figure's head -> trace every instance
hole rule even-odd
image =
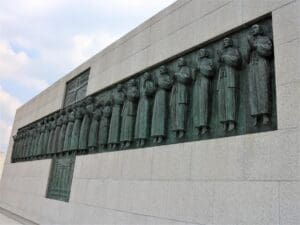
[[[144,80],[150,80],[151,78],[151,74],[149,72],[145,72],[142,77]]]
[[[182,57],[180,57],[177,61],[178,66],[181,67],[186,65],[186,60]]]
[[[55,112],[53,115],[52,119],[53,118],[54,121],[57,117],[58,119],[59,113],[60,112]]]
[[[85,107],[86,106],[86,102],[85,101],[81,101],[79,104],[79,107]]]
[[[112,105],[112,101],[111,97],[107,97],[104,103],[105,106],[111,106]]]
[[[122,84],[118,84],[116,88],[117,91],[122,91],[123,87]]]
[[[161,74],[166,74],[167,72],[167,67],[165,65],[161,65],[163,66],[160,66],[159,70]]]
[[[229,37],[227,37],[223,39],[223,44],[225,48],[233,46],[233,40]]]
[[[204,48],[203,48],[199,50],[198,55],[199,58],[204,58],[208,56],[208,50]]]
[[[94,102],[94,98],[92,96],[88,96],[85,100],[86,105],[87,104],[90,104]]]
[[[59,112],[59,115],[62,115],[60,116],[65,115],[65,109],[61,109]]]
[[[128,81],[127,86],[130,87],[136,86],[136,80],[134,79],[132,79]]]
[[[252,24],[251,30],[251,34],[255,36],[262,33],[262,30],[260,25],[256,24],[254,24],[253,26]]]

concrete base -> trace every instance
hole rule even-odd
[[[91,66],[88,94],[93,93],[106,86],[114,83],[143,69],[268,13],[272,13],[275,58],[278,130],[262,133],[141,149],[82,156],[76,158],[75,168],[70,200],[68,203],[45,198],[47,183],[51,164],[49,160],[44,160],[11,164],[10,160],[12,141],[11,141],[0,187],[0,205],[4,208],[38,223],[75,224],[151,224],[252,225],[300,225],[300,219],[300,83],[300,13],[300,0],[294,0],[223,0],[219,1],[201,0],[179,0],[138,27],[110,46],[83,64],[19,109],[16,116],[12,134],[20,127],[62,107],[65,82]]]

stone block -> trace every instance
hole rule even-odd
[[[241,2],[242,4],[242,12],[243,22],[245,23],[257,18],[261,16],[276,10],[294,1],[292,0],[257,0],[247,1],[243,0],[243,1],[236,0],[237,2]]]
[[[235,136],[236,137],[224,138],[217,139],[206,141],[196,142],[192,143],[192,153],[191,160],[192,158],[191,169],[191,179],[194,180],[241,180],[243,177],[243,171],[244,155],[247,150],[247,145],[244,141],[246,137]]]
[[[84,201],[80,203],[86,203],[84,204],[100,207],[105,207],[105,198],[107,190],[107,182],[103,181],[105,180],[97,179],[88,179],[90,180],[86,180],[87,184],[85,194],[80,193],[82,194],[80,195],[84,195]]]
[[[118,180],[114,180],[108,179],[106,180],[105,181],[107,186],[105,198],[105,208],[115,209],[119,209],[120,207],[120,197],[122,190],[122,182]]]
[[[272,13],[273,23],[273,28],[275,47],[291,41],[295,39],[299,39],[300,37],[300,24],[299,26],[300,17],[299,13],[300,9],[300,2],[298,1],[292,1],[292,2],[279,8]]]
[[[214,207],[214,224],[223,225],[233,224],[254,225],[274,225],[279,224],[279,197],[278,182],[215,182]]]
[[[277,45],[276,44],[276,38],[274,41],[275,44],[274,49],[276,57],[275,58],[276,85],[278,86],[294,82],[299,82],[300,80],[300,69],[298,65],[300,60],[300,38],[298,38],[283,44]]]
[[[144,149],[139,149],[135,150],[125,151],[123,155],[122,172],[122,178],[127,179],[151,179],[151,174],[153,153],[152,149],[148,148]]]
[[[167,199],[166,213],[166,217],[174,219],[181,221],[193,222],[201,224],[213,224],[213,215],[214,193],[214,184],[211,182],[174,182],[170,181]]]
[[[167,145],[153,148],[153,156],[152,175],[152,179],[157,180],[186,180],[190,178],[191,149],[187,148],[185,144],[177,144],[175,145]]]
[[[259,134],[255,134],[247,136],[247,141],[244,143],[248,146],[248,150],[243,154],[244,161],[244,165],[245,179],[250,180],[271,180],[275,181],[280,180],[300,180],[300,166],[298,161],[300,156],[299,145],[299,129],[288,129],[290,130],[285,130],[273,132],[268,132]]]
[[[300,224],[300,182],[280,182],[280,221],[282,225],[296,225]]]
[[[299,127],[300,121],[300,102],[298,97],[300,93],[300,81],[296,81],[291,83],[280,85],[277,86],[277,117],[278,129],[283,129]]]
[[[76,203],[85,202],[86,196],[84,193],[86,193],[87,188],[89,179],[79,179],[73,178],[72,183],[71,189],[69,202],[72,203]]]

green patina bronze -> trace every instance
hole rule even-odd
[[[199,136],[205,134],[209,129],[209,116],[210,108],[211,104],[210,103],[212,98],[211,83],[212,78],[215,74],[213,58],[212,60],[209,56],[209,53],[207,49],[203,48],[204,49],[200,49],[197,55],[197,61],[193,79],[194,80],[193,89],[193,109],[192,114],[194,127],[196,128]]]
[[[69,198],[73,169],[76,155],[96,153],[177,143],[181,142],[194,141],[273,130],[277,129],[275,80],[271,17],[257,23],[245,25],[242,29],[200,46],[173,58],[168,61],[135,75],[127,80],[122,81],[95,94],[84,97],[88,78],[88,71],[67,83],[67,87],[64,108],[20,129],[14,137],[14,143],[12,155],[12,162],[53,158],[51,174],[49,181],[47,197],[65,201]]]
[[[75,154],[68,154],[62,157],[57,157],[53,158],[52,162],[51,171],[48,183],[47,193],[46,197],[55,199],[63,201],[68,201],[69,199],[71,186],[75,161]]]
[[[140,147],[144,146],[149,136],[150,130],[151,108],[152,110],[151,98],[154,95],[155,91],[155,85],[151,77],[150,73],[147,72],[142,75],[140,82],[140,96],[138,104],[137,111],[135,127],[135,132],[134,137],[137,143],[137,146]]]

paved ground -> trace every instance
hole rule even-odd
[[[17,221],[5,215],[0,212],[0,225],[9,225],[7,224],[12,225],[20,225],[22,224]]]

